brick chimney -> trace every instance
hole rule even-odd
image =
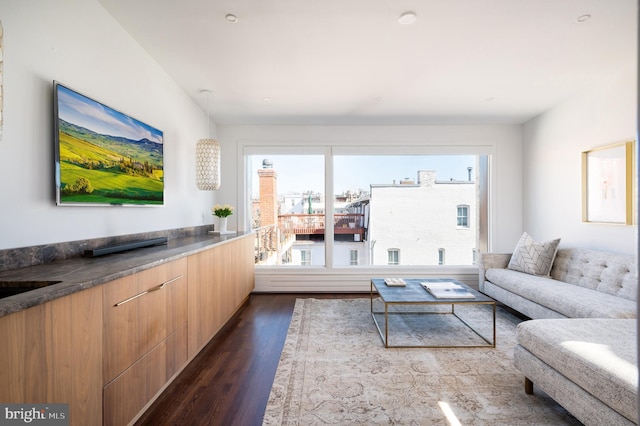
[[[277,225],[278,223],[277,181],[277,174],[273,168],[273,164],[270,160],[266,159],[262,162],[263,168],[258,171],[260,191],[260,226]]]

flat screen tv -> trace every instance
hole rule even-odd
[[[57,205],[149,206],[164,205],[163,146],[163,132],[155,128],[79,93],[54,81],[54,120],[56,201]]]

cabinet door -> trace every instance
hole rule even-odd
[[[220,263],[224,266],[220,270],[220,276],[218,277],[223,285],[223,290],[224,296],[228,301],[226,315],[226,321],[230,318],[246,300],[255,287],[254,256],[254,252],[255,236],[249,236],[235,241],[229,245],[228,249],[221,253]]]
[[[223,244],[188,257],[189,297],[189,318],[188,329],[189,359],[193,358],[215,335],[231,317],[246,299],[254,287],[254,263],[253,254],[255,237],[250,235]]]
[[[238,256],[237,273],[238,279],[239,281],[238,286],[241,292],[241,301],[244,301],[249,294],[255,289],[255,260],[254,256],[255,248],[255,236],[252,236],[245,238],[240,241],[239,253],[242,254]]]
[[[216,332],[216,324],[214,302],[216,298],[214,282],[213,265],[213,250],[211,249],[189,256],[188,261],[188,302],[189,306],[188,315],[188,336],[189,358],[192,359],[213,336]]]
[[[95,287],[0,318],[0,395],[0,401],[7,403],[60,403],[69,404],[71,425],[101,425],[102,414],[102,291],[100,287]]]

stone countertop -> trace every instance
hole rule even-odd
[[[166,244],[111,254],[99,257],[82,257],[48,263],[0,272],[0,281],[61,281],[59,283],[0,299],[0,317],[8,315],[28,308],[127,276],[144,270],[206,250],[213,247],[252,234],[247,232],[239,232],[234,234],[224,235],[203,235],[171,239]]]

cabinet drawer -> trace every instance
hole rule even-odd
[[[104,385],[108,383],[161,342],[168,336],[187,321],[187,267],[186,259],[180,259],[103,285],[104,317],[103,341],[104,345],[103,372]]]
[[[151,401],[159,394],[169,380],[187,364],[187,325],[184,324],[104,388],[104,426],[129,424],[141,411]]]

